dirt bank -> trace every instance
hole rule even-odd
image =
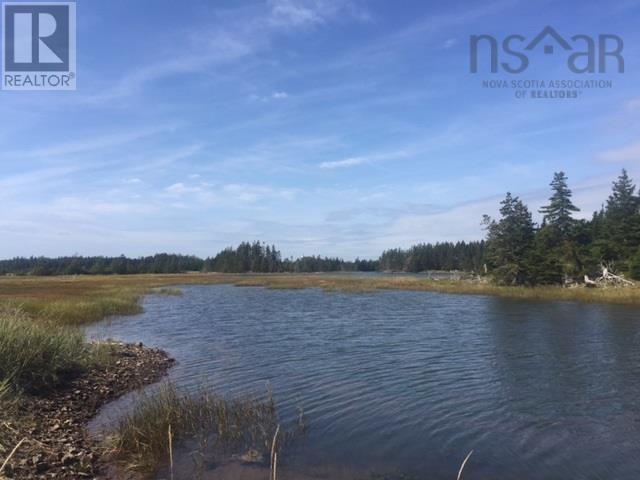
[[[0,478],[21,479],[58,479],[105,478],[107,465],[100,445],[88,435],[85,428],[88,422],[104,404],[124,394],[159,380],[175,361],[161,350],[145,347],[141,344],[128,344],[109,342],[104,366],[92,368],[82,376],[72,381],[66,387],[38,396],[25,396],[17,407],[17,413],[6,418],[0,414],[0,436],[3,444],[11,447],[0,457],[7,458],[13,446],[20,444],[0,474]]]

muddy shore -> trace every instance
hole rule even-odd
[[[7,420],[0,417],[0,434],[5,445],[19,446],[0,474],[0,479],[80,479],[84,478],[107,479],[108,464],[102,446],[87,434],[86,425],[102,406],[124,394],[157,381],[165,374],[174,362],[164,351],[146,347],[141,344],[129,344],[109,342],[107,363],[100,367],[95,367],[70,382],[64,387],[40,396],[25,396],[18,406],[16,413]]]

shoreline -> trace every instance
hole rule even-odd
[[[485,295],[508,299],[532,301],[569,301],[585,303],[640,305],[640,286],[598,288],[550,286],[501,286],[491,283],[488,278],[474,279],[446,280],[427,279],[404,274],[394,275],[359,276],[339,273],[299,274],[255,274],[188,273],[184,274],[155,274],[37,277],[0,277],[0,304],[18,306],[36,320],[50,320],[59,325],[81,325],[94,322],[113,315],[128,315],[140,313],[142,309],[140,302],[143,297],[150,294],[175,295],[180,293],[177,289],[168,287],[195,285],[232,285],[240,287],[262,287],[270,289],[298,289],[317,288],[327,292],[350,293],[357,294],[388,290],[405,290],[467,295]]]
[[[44,479],[49,478],[72,479],[84,478],[107,479],[109,470],[113,468],[100,441],[90,436],[86,428],[89,422],[99,411],[101,407],[125,394],[156,382],[161,379],[175,362],[165,351],[136,344],[130,344],[118,342],[101,342],[109,347],[109,360],[102,365],[93,367],[61,388],[55,389],[40,396],[24,395],[16,408],[17,414],[9,416],[9,420],[0,422],[0,433],[12,447],[19,445],[13,455],[0,473],[0,479]]]
[[[39,396],[23,395],[14,410],[0,417],[0,446],[4,446],[0,463],[9,458],[0,475],[0,479],[92,478],[107,480],[117,467],[100,441],[90,436],[86,427],[104,405],[126,394],[159,381],[175,362],[164,351],[137,343],[96,342],[109,347],[102,361],[65,385],[45,392]],[[260,287],[272,289],[295,289],[318,288],[326,292],[351,293],[355,294],[391,290],[423,291],[450,294],[484,295],[531,301],[575,301],[601,303],[640,304],[640,288],[597,289],[550,287],[501,287],[482,281],[460,280],[432,280],[403,276],[357,278],[335,274],[244,274],[186,274],[182,275],[165,275],[78,277],[22,277],[0,280],[0,305],[4,295],[27,284],[41,296],[47,309],[31,309],[34,319],[59,320],[61,325],[65,323],[63,313],[79,306],[82,316],[69,323],[76,325],[90,322],[109,315],[138,313],[141,309],[140,300],[146,295],[178,295],[179,291],[168,286],[222,284],[243,287]],[[52,310],[61,317],[53,318],[45,316]],[[53,299],[49,292],[54,292],[58,297]],[[92,301],[100,307],[94,310]]]

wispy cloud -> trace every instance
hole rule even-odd
[[[321,162],[318,166],[322,169],[339,169],[352,167],[384,161],[406,158],[409,156],[408,152],[402,150],[394,152],[390,152],[381,154],[374,154],[363,156],[350,157],[345,159]]]
[[[266,5],[267,11],[252,11],[250,15],[243,15],[240,8],[234,15],[225,16],[224,28],[217,24],[201,25],[179,39],[180,47],[170,59],[150,63],[124,74],[115,86],[98,93],[83,97],[85,102],[93,104],[104,104],[114,100],[128,97],[141,91],[146,84],[168,77],[206,71],[215,65],[227,63],[243,59],[268,47],[273,36],[280,30],[293,28],[302,29],[346,18],[363,21],[369,18],[366,10],[353,0],[272,0]],[[275,92],[271,97],[277,99],[286,98],[286,92]]]
[[[603,152],[598,155],[599,159],[606,162],[640,162],[640,142],[619,149],[615,149]]]
[[[284,91],[277,91],[267,95],[261,95],[253,94],[250,96],[250,100],[254,101],[267,102],[276,100],[283,100],[289,98],[289,94]]]
[[[202,192],[202,188],[198,187],[190,187],[186,186],[183,182],[177,182],[165,188],[166,192],[171,194],[180,196],[191,193],[197,193]]]
[[[291,28],[302,27],[315,26],[340,17],[344,17],[353,18],[362,21],[367,21],[371,18],[367,10],[354,1],[344,0],[271,0],[269,3],[270,8],[269,23],[274,26]]]
[[[341,160],[331,161],[326,161],[319,164],[319,167],[323,169],[333,169],[346,168],[364,164],[370,161],[369,157],[352,157]]]
[[[450,38],[445,41],[442,48],[449,49],[453,47],[459,43],[458,39],[454,38]]]
[[[233,206],[239,204],[253,204],[261,201],[270,200],[278,200],[291,201],[300,190],[293,188],[275,188],[270,186],[250,184],[233,183],[221,185],[212,184],[205,182],[201,182],[197,184],[189,185],[183,182],[177,182],[165,188],[164,192],[174,197],[180,197],[184,199],[193,195],[197,201],[203,202],[207,205],[222,204]]]
[[[268,198],[277,198],[287,200],[292,200],[298,192],[298,189],[277,188],[267,187],[258,185],[244,184],[227,184],[222,189],[225,195],[230,195],[238,201],[252,203]]]
[[[640,98],[635,98],[629,101],[628,101],[626,105],[627,109],[632,110],[640,110]]]
[[[92,151],[103,151],[107,149],[136,141],[143,138],[173,131],[176,127],[169,125],[143,129],[131,132],[124,132],[100,136],[88,139],[76,140],[68,142],[60,143],[24,151],[7,152],[0,155],[2,157],[13,159],[47,159],[57,157],[64,157],[75,154],[86,153]]]

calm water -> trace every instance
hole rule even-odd
[[[106,320],[88,329],[88,335],[142,342],[165,349],[179,361],[169,377],[187,388],[209,383],[224,393],[263,391],[267,382],[272,387],[283,417],[302,404],[311,428],[306,443],[290,455],[290,464],[310,469],[324,465],[406,472],[419,478],[454,479],[466,452],[475,450],[465,471],[465,479],[578,479],[637,480],[640,476],[640,323],[637,309],[615,306],[513,301],[489,297],[394,291],[358,295],[326,293],[315,290],[272,290],[226,286],[187,286],[182,297],[152,296],[145,298],[143,315]],[[102,421],[118,409],[107,408]]]

